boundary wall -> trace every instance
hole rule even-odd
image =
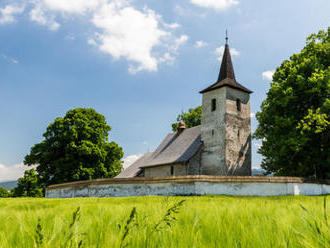
[[[46,190],[46,198],[53,198],[91,197],[127,197],[136,196],[159,195],[175,196],[176,195],[206,195],[210,194],[217,195],[258,196],[306,195],[323,195],[330,194],[330,180],[318,181],[318,182],[296,177],[278,177],[256,176],[200,176],[184,176],[162,177],[145,178],[141,177],[129,178],[100,179],[85,181],[80,181],[49,186]]]

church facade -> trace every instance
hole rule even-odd
[[[229,45],[226,43],[218,78],[216,82],[200,92],[202,95],[202,114],[201,125],[190,128],[186,128],[184,122],[180,122],[178,131],[173,133],[168,134],[154,152],[150,152],[145,154],[134,163],[117,176],[117,178],[146,177],[157,177],[191,175],[228,175],[251,176],[251,135],[250,112],[250,95],[252,92],[236,81],[230,53]]]

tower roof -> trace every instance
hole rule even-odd
[[[218,78],[217,82],[219,82],[227,78],[231,79],[235,81],[236,81],[235,77],[234,70],[231,59],[230,51],[229,46],[228,44],[225,44],[225,47],[223,55],[222,61]]]
[[[228,46],[227,40],[228,42],[228,37],[226,37],[226,42],[221,65],[219,74],[217,82],[199,92],[202,93],[226,86],[240,90],[241,90],[250,94],[252,91],[246,88],[242,85],[237,82],[235,77],[234,70],[231,58],[229,44]]]

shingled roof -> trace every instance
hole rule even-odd
[[[240,90],[241,90],[250,94],[252,91],[246,88],[237,82],[235,76],[234,70],[231,58],[229,46],[230,45],[226,44],[225,47],[221,65],[219,74],[217,82],[208,87],[200,92],[200,93],[204,93],[212,90],[226,86]]]
[[[183,163],[187,162],[198,152],[202,145],[201,136],[201,131],[200,126],[196,126],[188,129],[186,129],[179,134],[178,132],[168,134],[166,137],[154,152],[148,153],[144,155],[134,163],[121,173],[116,177],[118,178],[133,177],[138,175],[142,168],[149,167],[172,164],[177,163]]]
[[[154,152],[149,152],[145,154],[138,159],[131,165],[123,171],[118,175],[117,174],[116,178],[129,178],[133,177],[138,176],[141,170],[141,166],[143,166],[146,160],[150,159],[149,158],[153,153]]]

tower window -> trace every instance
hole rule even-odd
[[[241,111],[241,100],[239,99],[237,99],[236,102],[237,111]]]
[[[211,111],[215,111],[216,109],[216,99],[212,99],[211,104]]]
[[[173,175],[174,173],[174,167],[172,165],[170,168],[170,174]]]

